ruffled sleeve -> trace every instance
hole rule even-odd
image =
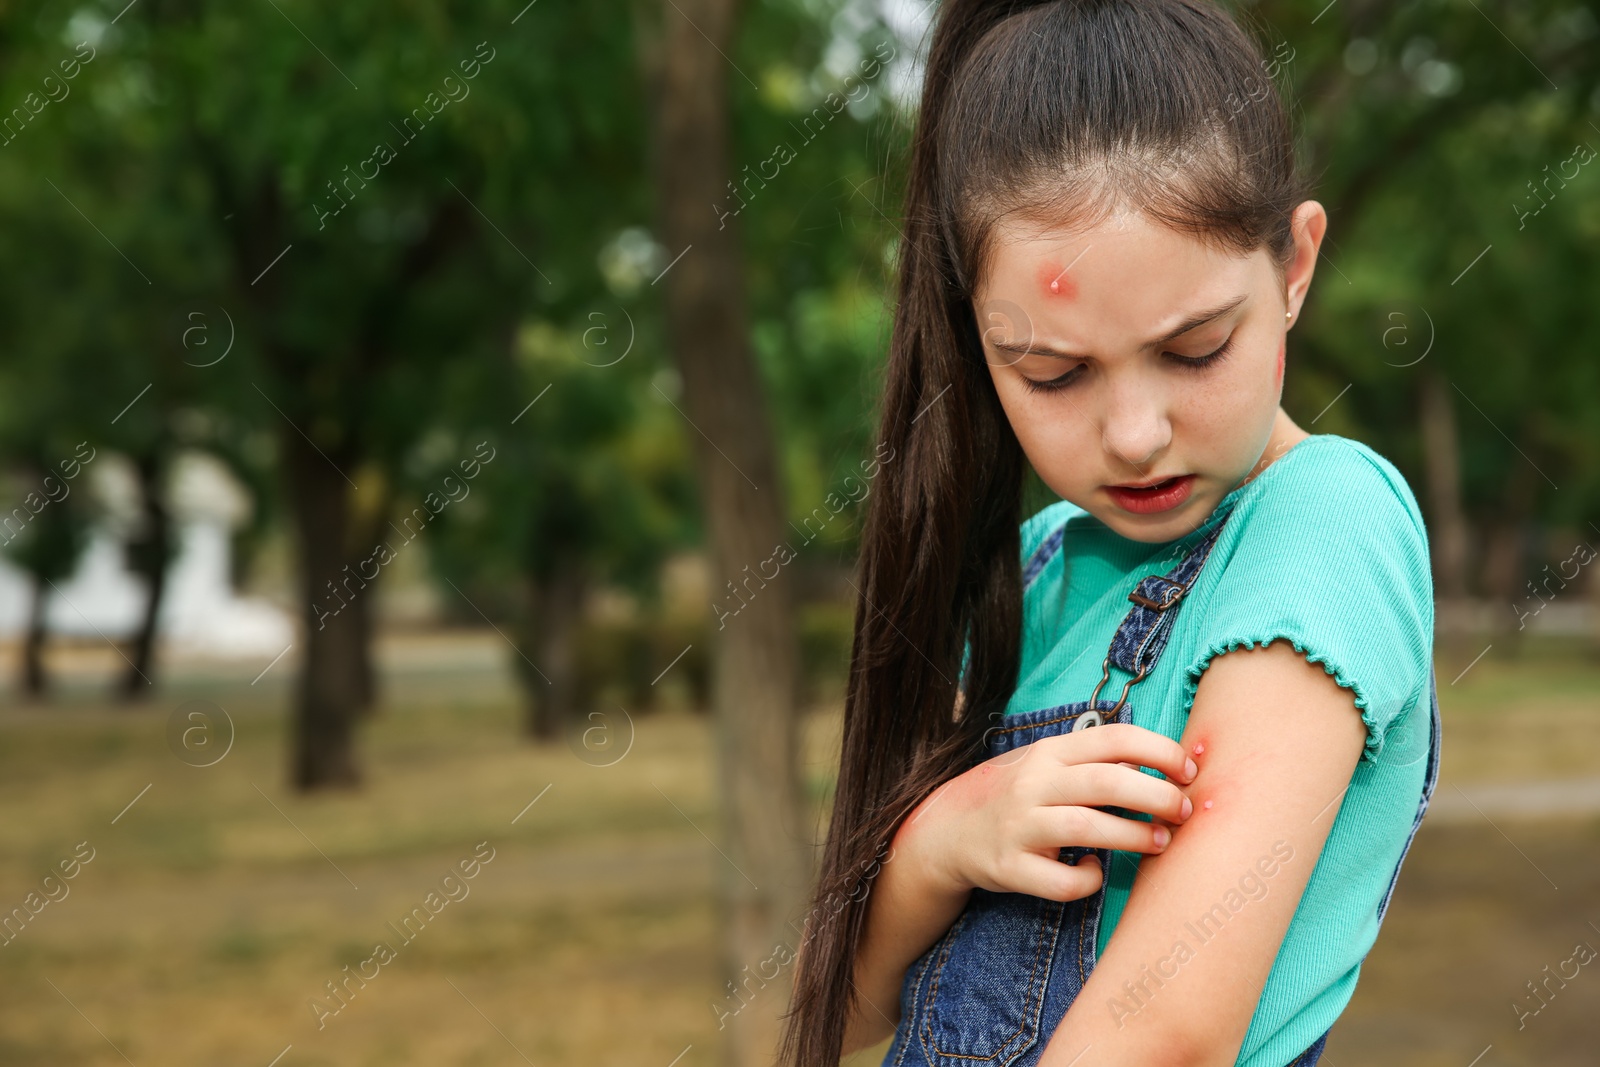
[[[1233,532],[1223,572],[1200,612],[1199,632],[1184,683],[1184,711],[1190,711],[1203,672],[1218,654],[1284,639],[1353,694],[1367,733],[1362,760],[1376,761],[1389,726],[1418,700],[1427,698],[1433,631],[1433,598],[1426,532],[1414,496],[1402,476],[1388,461],[1362,444],[1338,437],[1300,459],[1290,453],[1257,495]]]

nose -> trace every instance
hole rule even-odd
[[[1149,391],[1146,383],[1128,379],[1138,376],[1121,376],[1125,380],[1109,384],[1108,404],[1102,422],[1102,446],[1110,455],[1127,464],[1138,472],[1133,479],[1145,477],[1162,452],[1171,443],[1171,424],[1160,395]]]

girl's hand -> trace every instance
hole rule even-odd
[[[1047,737],[985,761],[935,790],[907,817],[895,839],[895,847],[908,849],[926,863],[927,874],[953,894],[976,888],[1067,901],[1087,896],[1099,889],[1104,876],[1099,864],[1087,855],[1074,867],[1057,858],[1061,847],[1080,846],[1149,853],[1163,852],[1173,827],[1188,819],[1194,806],[1174,782],[1189,784],[1197,767],[1177,741],[1128,723],[1114,723]],[[1103,805],[1152,815],[1153,823],[1096,810]],[[1158,770],[1170,780],[1158,779],[1137,769],[1140,765]]]

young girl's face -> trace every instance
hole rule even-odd
[[[1066,230],[1001,222],[990,269],[973,305],[989,368],[1004,410],[1028,459],[1047,486],[1124,537],[1145,542],[1171,541],[1198,527],[1226,494],[1282,451],[1289,435],[1304,436],[1280,411],[1286,331],[1305,297],[1326,219],[1320,205],[1308,201],[1295,212],[1296,254],[1281,275],[1265,249],[1240,257],[1133,213],[1116,214],[1092,229]]]

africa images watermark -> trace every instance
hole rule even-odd
[[[1531,180],[1526,183],[1539,207],[1521,211],[1516,204],[1511,205],[1519,221],[1518,231],[1525,227],[1528,218],[1537,216],[1566,184],[1577,176],[1580,168],[1594,159],[1597,153],[1585,142],[1575,146],[1573,152],[1559,165],[1558,170],[1569,164],[1574,166],[1572,174],[1568,175],[1562,170],[1557,174],[1547,174],[1536,187]],[[1561,183],[1557,190],[1551,190],[1549,184],[1552,179]],[[1542,170],[1549,172],[1550,165],[1546,164]]]
[[[725,1005],[711,1004],[711,1008],[719,1023],[719,1030],[725,1028],[727,1019],[736,1015],[749,1004],[743,993],[749,992],[752,1000],[768,981],[776,979],[783,969],[797,959],[799,950],[780,941],[769,956],[757,964],[757,974],[752,975],[748,964],[741,970],[745,977],[736,985],[734,981],[727,982],[729,993],[723,997]],[[885,841],[875,857],[864,861],[851,889],[847,894],[831,893],[808,912],[799,949],[813,940],[822,927],[838,915],[847,902],[865,899],[882,864],[893,859],[895,850]],[[811,921],[825,909],[827,914],[822,922]],[[738,1006],[731,1008],[724,1006],[736,996]],[[774,968],[770,974],[764,970],[769,964]],[[752,981],[759,983],[755,989],[750,988]]]
[[[44,76],[41,83],[46,97],[40,97],[38,92],[29,92],[23,99],[21,104],[13,108],[0,124],[0,146],[8,145],[53,102],[60,103],[70,95],[71,87],[67,83],[78,76],[82,68],[94,59],[97,53],[94,47],[87,42],[80,42],[75,49],[76,60],[71,58],[60,60],[58,66],[62,73],[62,79],[53,74]],[[89,53],[86,57],[82,52],[87,48]]]
[[[421,106],[416,107],[401,121],[404,128],[395,127],[406,139],[401,144],[402,149],[417,137],[431,120],[452,103],[464,101],[472,91],[466,83],[481,73],[481,67],[495,59],[497,51],[491,47],[486,57],[482,50],[489,45],[485,40],[478,45],[472,58],[462,60],[458,63],[465,81],[452,74],[444,77],[441,84],[444,95],[432,91],[427,94]],[[352,173],[349,164],[342,169],[346,175],[337,187],[332,179],[325,183],[339,207],[330,211],[317,202],[312,205],[319,222],[318,230],[325,229],[327,219],[339,215],[367,184],[378,177],[382,168],[397,158],[398,152],[388,141],[376,144],[370,156],[358,163],[356,172]],[[363,166],[373,164],[372,173],[366,173]],[[351,180],[361,182],[358,188],[351,188]],[[339,186],[343,188],[349,199],[339,193]],[[415,133],[410,129],[414,121],[416,126]]]
[[[1537,598],[1539,605],[1526,610],[1513,603],[1513,610],[1518,616],[1520,630],[1525,628],[1527,619],[1538,615],[1556,596],[1559,592],[1567,587],[1567,582],[1577,577],[1581,568],[1594,560],[1597,554],[1595,548],[1581,540],[1569,556],[1558,565],[1558,573],[1546,574],[1540,584],[1549,597],[1541,595],[1531,579],[1525,582],[1532,596],[1524,597],[1524,603]],[[1560,583],[1560,590],[1552,590],[1549,583],[1553,578]],[[1563,569],[1569,564],[1573,568],[1570,574]],[[1547,563],[1542,570],[1549,572],[1551,567]]]
[[[13,907],[0,921],[0,946],[8,946],[49,904],[62,902],[70,893],[70,888],[66,883],[77,876],[84,866],[94,859],[96,852],[87,840],[78,843],[74,848],[73,857],[58,861],[57,866],[61,872],[59,879],[53,871],[42,879],[40,890],[30,891],[19,906]],[[83,855],[86,848],[89,854]]]
[[[1260,65],[1264,78],[1260,80],[1253,78],[1246,78],[1244,97],[1230,92],[1225,101],[1228,113],[1224,118],[1221,106],[1212,110],[1206,120],[1213,131],[1220,132],[1225,124],[1235,123],[1240,115],[1253,104],[1266,99],[1279,75],[1296,57],[1297,51],[1285,41],[1280,43],[1269,58],[1263,59]],[[1215,149],[1215,139],[1191,138],[1181,144],[1164,160],[1152,164],[1149,169],[1152,174],[1159,173],[1166,179],[1188,166],[1197,154]]]
[[[802,129],[797,129],[805,138],[802,146],[810,143],[847,104],[865,99],[869,81],[877,76],[883,66],[895,58],[897,51],[890,42],[881,42],[872,55],[859,64],[859,84],[853,90],[849,85],[858,75],[848,74],[843,81],[844,94],[832,92],[802,120]],[[757,175],[746,174],[736,190],[731,179],[727,184],[734,198],[738,201],[737,209],[723,208],[716,204],[711,205],[719,220],[719,230],[724,228],[729,215],[736,216],[747,206],[746,197],[755,198],[750,186],[751,181],[760,182],[757,191],[765,188],[766,182],[775,179],[781,170],[797,157],[796,151],[785,141],[774,147],[768,157],[756,164]],[[763,168],[769,164],[773,166],[772,174],[766,174]],[[748,172],[751,166],[746,164],[743,170]],[[817,129],[811,131],[813,120]],[[888,55],[882,54],[887,47]]]
[[[1558,964],[1556,973],[1551,973],[1551,966],[1547,964],[1543,969],[1544,979],[1536,986],[1532,979],[1525,983],[1530,992],[1528,999],[1538,1005],[1530,1009],[1515,1001],[1510,1004],[1519,1021],[1518,1031],[1524,1029],[1529,1018],[1536,1016],[1555,998],[1560,989],[1564,989],[1568,981],[1576,979],[1584,966],[1595,959],[1597,955],[1595,948],[1588,941],[1579,941],[1574,946],[1572,954]],[[1557,982],[1556,988],[1551,988],[1551,981]],[[1591,922],[1590,927],[1600,932]],[[1572,972],[1566,973],[1569,966]]]
[[[869,494],[871,480],[876,477],[882,466],[895,458],[894,450],[889,447],[887,458],[884,454],[886,445],[880,442],[873,457],[859,463],[865,481],[858,481],[855,475],[846,476],[842,487],[846,495],[842,499],[837,492],[829,492],[822,503],[801,520],[805,537],[801,544],[802,548],[811,543],[848,504],[859,502]],[[719,631],[725,628],[727,619],[738,615],[767,583],[777,578],[782,568],[797,557],[797,552],[788,542],[776,545],[772,554],[756,565],[756,574],[750,574],[751,565],[747,564],[743,569],[745,576],[738,587],[731,579],[727,583],[729,594],[723,601],[737,601],[738,607],[728,608],[714,602],[711,607],[717,618]],[[764,565],[773,565],[771,574],[765,572]],[[853,482],[860,491],[858,495],[850,486]],[[755,590],[750,585],[752,579],[759,584]],[[741,586],[749,599],[738,591]],[[816,529],[810,528],[816,519]]]
[[[58,481],[54,475],[46,475],[42,481],[43,497],[36,491],[28,493],[21,506],[15,507],[0,523],[0,533],[7,545],[21,534],[33,517],[43,511],[50,503],[63,501],[70,493],[70,486],[66,484],[78,476],[83,467],[95,458],[97,451],[85,441],[79,443],[72,458],[59,461],[59,465],[64,479]],[[89,447],[89,455],[84,457],[82,450]]]
[[[319,1031],[326,1027],[327,1020],[340,1014],[366,984],[380,976],[382,968],[398,958],[399,950],[410,943],[451,903],[465,900],[471,891],[467,883],[481,872],[482,867],[495,859],[496,851],[486,840],[475,845],[473,856],[459,861],[439,879],[437,890],[432,890],[402,918],[398,927],[391,921],[388,925],[397,935],[398,949],[386,941],[376,942],[372,955],[354,965],[345,965],[339,978],[325,982],[327,1000],[309,998],[309,1006],[317,1021]]]
[[[1265,854],[1238,880],[1237,887],[1228,889],[1221,899],[1196,920],[1185,923],[1185,927],[1200,947],[1219,934],[1226,921],[1241,911],[1247,903],[1264,899],[1269,889],[1266,880],[1278,872],[1280,864],[1286,864],[1294,855],[1293,847],[1281,839],[1273,843],[1270,856]],[[1182,965],[1196,956],[1195,949],[1180,937],[1167,955],[1158,960],[1153,968],[1147,963],[1140,968],[1143,976],[1138,982],[1124,981],[1125,998],[1114,996],[1108,999],[1108,1006],[1120,1030],[1127,1017],[1136,1015],[1148,1005],[1167,980],[1175,979]]]
[[[312,604],[320,631],[328,618],[338,615],[350,603],[338,593],[341,586],[353,602],[357,593],[378,577],[381,568],[398,557],[397,551],[385,540],[376,545],[370,555],[354,564],[356,573],[350,573],[352,565],[347,563],[342,569],[346,574],[338,587],[331,578],[325,583],[338,602],[338,607],[325,607],[317,602]],[[402,549],[417,537],[433,518],[439,515],[450,503],[464,500],[470,493],[470,488],[450,473],[442,481],[445,497],[434,491],[427,493],[421,506],[414,507],[400,522],[407,528],[393,527],[407,539],[399,544]],[[465,481],[470,481],[481,472],[481,468],[495,458],[497,451],[485,441],[476,445],[475,458],[461,460],[459,464]],[[486,458],[482,453],[483,447],[490,447],[490,453]],[[351,589],[351,581],[358,583],[357,588]],[[414,521],[417,529],[410,532]],[[371,574],[364,570],[370,565]]]

